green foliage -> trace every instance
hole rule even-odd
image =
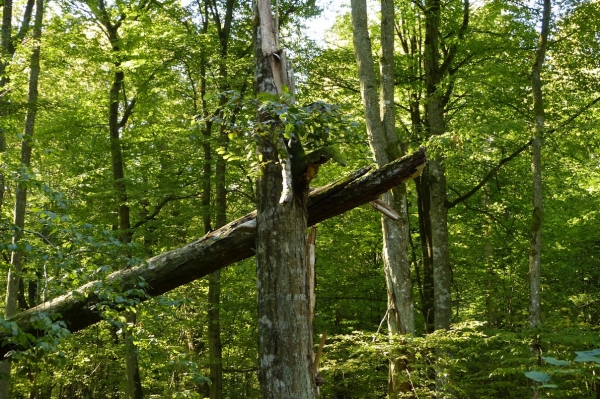
[[[584,369],[565,369],[561,367],[572,363],[545,356],[545,361],[553,366],[527,371],[536,361],[535,355],[529,350],[536,332],[525,330],[515,333],[490,329],[479,323],[465,323],[455,326],[449,331],[438,331],[424,337],[395,337],[391,340],[386,336],[355,331],[351,334],[330,337],[324,351],[324,359],[320,371],[327,383],[320,388],[324,398],[355,398],[386,397],[386,388],[389,359],[401,365],[400,374],[406,397],[416,394],[420,398],[450,397],[455,398],[517,398],[530,397],[532,389],[553,388],[550,396],[565,398],[586,398],[594,394],[594,385],[598,379],[594,371],[598,366],[588,366]],[[560,334],[541,334],[545,352],[560,355],[570,352],[584,341],[592,342],[596,339],[597,331],[589,328],[578,328],[564,331]],[[561,369],[556,369],[555,363],[560,363]],[[551,379],[557,384],[548,384]],[[440,387],[440,378],[444,381]]]
[[[22,168],[19,159],[26,102],[30,40],[20,44],[7,70],[8,83],[0,101],[0,129],[7,151],[0,154],[0,166],[6,189],[0,211],[0,278],[5,281],[12,250],[24,250],[24,297],[28,307],[70,292],[91,280],[105,321],[70,336],[59,318],[37,318],[40,335],[23,334],[11,321],[0,320],[8,341],[28,348],[14,353],[13,396],[33,397],[40,391],[56,397],[124,397],[125,329],[136,343],[144,388],[148,397],[208,397],[207,283],[202,280],[140,305],[146,286],[144,280],[117,287],[106,282],[106,275],[193,240],[204,234],[203,216],[215,216],[215,201],[201,205],[206,168],[212,174],[207,184],[214,190],[214,173],[221,156],[227,163],[228,220],[254,209],[255,148],[261,133],[300,139],[309,151],[325,147],[339,151],[350,169],[373,164],[363,120],[349,12],[339,16],[326,49],[295,36],[296,21],[317,11],[314,2],[280,1],[280,23],[285,26],[282,43],[290,51],[298,79],[295,97],[252,96],[251,1],[237,1],[224,57],[221,46],[226,25],[217,26],[213,14],[223,11],[225,2],[180,5],[176,2],[108,2],[113,22],[122,15],[118,56],[93,14],[96,1],[79,3],[59,2],[49,9],[42,42],[42,73],[31,168]],[[375,334],[384,330],[387,299],[383,268],[380,215],[366,206],[320,223],[317,244],[317,303],[314,333],[330,333],[320,370],[327,383],[320,388],[324,398],[386,398],[389,360],[398,364],[407,387],[413,387],[419,398],[525,398],[541,387],[540,395],[561,398],[588,398],[598,394],[598,326],[600,322],[600,243],[597,232],[600,221],[600,135],[598,129],[599,3],[586,1],[561,5],[555,14],[547,64],[543,76],[548,131],[544,143],[544,194],[542,298],[543,329],[536,333],[526,330],[528,299],[528,239],[532,213],[528,149],[501,167],[479,191],[448,210],[454,328],[447,332],[396,338]],[[430,156],[443,155],[450,203],[468,192],[501,162],[530,140],[532,125],[529,75],[537,34],[537,10],[530,5],[496,1],[473,5],[469,28],[461,42],[457,36],[463,3],[454,0],[443,3],[440,31],[446,49],[459,43],[451,74],[440,84],[441,92],[453,89],[446,108],[446,134],[430,138],[424,126],[426,121],[423,58],[424,11],[410,2],[396,2],[395,98],[398,136],[407,151],[426,144]],[[223,271],[221,314],[225,375],[224,398],[258,398],[255,270],[251,260]],[[132,225],[132,244],[119,242],[107,120],[108,96],[117,63],[124,74],[121,109],[136,99],[131,117],[120,131]],[[422,307],[422,258],[417,189],[409,182],[410,254],[416,308]],[[28,188],[26,227],[19,243],[13,243],[12,209],[17,182]],[[324,185],[344,174],[343,168],[333,164],[321,169],[313,184]],[[543,355],[541,365],[529,348],[539,332]],[[126,325],[123,311],[137,312],[137,325]],[[255,122],[258,107],[268,116],[262,123]],[[417,312],[418,332],[424,332],[424,318]],[[372,35],[381,32],[374,22]]]

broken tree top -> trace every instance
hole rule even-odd
[[[112,284],[125,290],[138,286],[138,282],[142,280],[146,283],[146,294],[138,299],[142,301],[161,294],[205,276],[217,270],[254,255],[254,246],[256,231],[256,210],[201,238],[182,247],[164,253],[149,259],[142,265],[117,271],[109,275],[103,283]],[[310,193],[308,205],[308,225],[310,226],[374,200],[390,189],[419,175],[426,164],[426,156],[424,148],[373,171],[368,168],[359,169],[340,180],[323,187],[314,190]],[[17,314],[9,320],[16,322],[23,331],[30,333],[34,331],[31,321],[37,314],[44,313],[51,318],[64,321],[70,331],[75,332],[102,320],[97,307],[100,302],[106,304],[106,299],[101,300],[94,289],[100,282],[91,282],[74,291]],[[2,347],[0,353],[4,354],[8,351],[8,347]],[[0,334],[4,339],[6,334]]]

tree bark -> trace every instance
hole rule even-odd
[[[130,399],[144,399],[143,390],[141,384],[141,379],[138,360],[138,350],[133,340],[133,332],[136,327],[137,321],[137,316],[135,312],[129,311],[125,311],[125,326],[123,327],[126,353],[125,352],[126,366],[126,372],[128,392]]]
[[[41,37],[41,30],[43,15],[43,9],[44,5],[43,0],[38,0],[36,10],[36,16],[34,28],[33,40],[38,42],[33,49],[31,56],[29,82],[28,107],[26,116],[21,149],[21,165],[29,169],[31,162],[32,144],[31,142],[33,137],[37,112],[38,86],[40,67],[40,48],[39,41]],[[12,317],[17,311],[17,301],[22,270],[22,261],[23,253],[21,249],[17,249],[12,252],[11,261],[11,267],[9,271],[7,289],[5,317]],[[18,244],[24,228],[25,216],[25,211],[27,200],[27,189],[25,184],[19,183],[17,186],[15,197],[14,223],[17,229],[13,237],[13,244]]]
[[[31,165],[32,141],[37,113],[38,88],[40,69],[40,44],[42,29],[44,5],[44,0],[37,0],[33,33],[34,46],[31,54],[27,109],[21,148],[21,166],[28,169]],[[8,273],[5,312],[4,317],[8,319],[14,316],[17,312],[18,298],[23,269],[23,250],[17,247],[11,254],[11,263]],[[13,245],[18,245],[25,225],[25,212],[27,201],[27,189],[26,184],[18,183],[15,196],[14,223],[16,228],[12,241]],[[0,398],[8,398],[10,386],[10,360],[1,356],[0,369],[0,379]],[[0,140],[4,146],[3,136]],[[5,41],[4,28],[2,34]]]
[[[0,97],[4,102],[8,102],[8,93],[7,84],[9,79],[6,73],[6,69],[13,57],[16,50],[15,43],[23,39],[30,28],[30,24],[35,0],[27,0],[20,26],[15,35],[13,35],[13,27],[12,23],[13,13],[13,0],[4,0],[2,3],[2,25],[0,31]],[[4,203],[5,189],[5,178],[3,165],[0,165],[0,211]],[[0,125],[0,156],[6,152],[6,136],[4,127]],[[7,107],[0,107],[0,119],[8,114]]]
[[[121,16],[117,23],[112,23],[103,1],[99,1],[99,10],[101,14],[97,16],[105,28],[116,60],[113,65],[115,69],[109,95],[109,131],[111,164],[113,176],[113,184],[118,217],[117,226],[120,241],[124,244],[131,243],[133,234],[125,175],[125,165],[122,147],[121,130],[126,125],[135,105],[135,100],[127,102],[124,86],[125,73],[121,68],[122,51],[120,45],[119,29],[126,16]],[[125,360],[128,395],[130,399],[143,399],[144,395],[140,375],[137,349],[133,340],[132,332],[136,324],[137,318],[135,312],[125,311],[126,324],[123,329],[123,334],[126,350]],[[122,105],[120,98],[121,93],[125,99]]]
[[[371,42],[368,34],[366,0],[352,0],[352,14],[354,45],[358,67],[369,142],[376,161],[379,167],[400,157],[401,151],[395,127],[394,108],[394,89],[393,58],[394,34],[394,3],[386,0],[381,1],[382,13],[382,58],[380,63],[381,73],[381,101],[378,101]],[[388,327],[391,334],[404,333],[414,333],[414,307],[412,299],[412,284],[410,276],[410,264],[408,258],[408,212],[406,204],[406,188],[401,185],[384,195],[384,202],[402,216],[397,221],[382,216],[382,226],[384,241],[384,257],[386,280],[388,291]]]
[[[354,0],[351,2],[354,45],[359,72],[359,76],[369,142],[376,161],[380,167],[401,156],[402,152],[396,131],[394,104],[394,25],[395,7],[392,0],[381,0],[381,43],[380,76],[380,97],[378,101],[371,43],[368,30],[366,0]],[[414,306],[412,296],[412,285],[408,252],[409,230],[408,211],[405,185],[400,185],[383,196],[385,204],[400,215],[398,221],[382,215],[383,254],[388,300],[387,318],[390,337],[397,334],[414,334]],[[397,359],[390,359],[388,391],[390,397],[397,397],[401,391],[406,390],[399,378],[404,367]]]
[[[292,173],[297,170],[295,164],[302,161],[302,147],[297,137],[292,137],[289,144],[281,145],[283,138],[278,127],[270,127],[268,132],[259,138],[258,152],[261,157],[261,171],[257,186],[257,230],[256,245],[258,297],[258,344],[259,356],[258,375],[263,399],[282,399],[287,398],[312,399],[316,397],[316,386],[313,371],[312,327],[310,319],[310,301],[306,251],[308,181],[301,175]],[[270,0],[257,0],[255,7],[254,44],[255,48],[255,92],[283,95],[283,86],[292,87],[284,54],[278,45],[278,29],[272,15]],[[257,118],[260,123],[273,117],[259,110]],[[295,157],[290,156],[293,147],[300,151]]]
[[[209,274],[208,311],[209,324],[208,329],[208,336],[210,363],[210,399],[221,399],[223,392],[223,364],[220,317],[221,301],[221,269]],[[218,33],[220,46],[220,59],[219,66],[220,76],[225,83],[220,89],[223,93],[229,89],[227,61],[228,55],[229,41],[235,3],[235,0],[227,0],[225,6],[225,13],[223,22],[217,8],[212,8],[213,18]],[[216,228],[222,228],[226,223],[227,198],[226,183],[226,162],[221,155],[217,155],[215,166],[215,209],[216,213],[215,222]],[[223,124],[219,126],[217,140],[220,148],[226,148],[228,143],[228,137]],[[222,95],[221,100],[221,106],[225,106],[227,99]],[[233,118],[235,119],[235,112]]]
[[[127,289],[137,286],[141,278],[146,282],[146,295],[138,299],[143,301],[203,277],[215,271],[239,261],[255,255],[256,223],[256,213],[253,212],[226,225],[183,247],[166,252],[149,259],[142,265],[117,271],[106,277],[105,284],[111,284]],[[347,177],[310,193],[308,203],[308,227],[374,200],[390,189],[419,175],[426,162],[425,150],[420,150],[370,173],[365,169],[358,170]],[[61,314],[58,319],[63,321],[71,332],[76,332],[101,320],[101,316],[96,306],[101,301],[94,287],[100,282],[93,281],[69,293],[17,314],[9,320],[16,322],[23,331],[32,333],[36,331],[30,321],[32,316],[43,313],[51,317]],[[0,357],[12,348],[10,344],[0,347]],[[0,333],[0,339],[7,338]]]
[[[210,378],[211,382],[210,393],[210,399],[219,399],[222,397],[223,381],[223,366],[220,315],[221,301],[221,270],[217,270],[209,275],[208,282],[209,280],[208,304],[209,308],[208,316],[209,320],[208,334],[210,361]],[[226,179],[226,161],[219,155],[216,162],[215,185],[216,197],[215,201],[216,213],[215,223],[217,228],[223,227],[226,223],[226,208],[227,204]],[[219,130],[219,140],[221,144],[228,138],[221,126]]]
[[[435,312],[434,305],[433,256],[432,251],[430,213],[430,201],[429,180],[427,174],[425,172],[415,180],[417,195],[417,202],[420,240],[421,244],[422,262],[423,269],[421,287],[421,310],[425,323],[425,331],[429,333],[434,330],[434,314]]]
[[[533,197],[533,208],[529,262],[530,286],[529,326],[536,329],[540,324],[540,295],[541,287],[540,283],[541,269],[541,241],[543,217],[542,167],[541,154],[544,129],[545,117],[541,76],[541,71],[544,63],[548,40],[551,11],[551,0],[544,0],[542,21],[535,61],[532,70],[532,89],[535,123],[535,127],[532,142],[532,161]]]
[[[445,132],[445,107],[448,101],[452,85],[443,94],[441,85],[444,78],[448,77],[451,79],[456,70],[451,68],[459,43],[463,38],[468,27],[470,12],[468,0],[464,0],[463,19],[462,24],[455,35],[458,40],[451,44],[446,44],[443,53],[443,59],[441,50],[442,38],[440,33],[442,1],[438,0],[425,0],[425,40],[424,63],[426,92],[427,96],[426,105],[426,133],[429,137],[441,135]],[[429,220],[430,218],[434,291],[434,329],[446,329],[450,328],[451,316],[450,267],[448,250],[447,199],[444,157],[440,154],[436,154],[430,162],[428,168],[430,199]]]

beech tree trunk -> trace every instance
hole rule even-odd
[[[371,43],[368,29],[366,0],[354,0],[351,2],[354,45],[359,72],[359,76],[369,142],[376,161],[380,167],[401,156],[402,152],[396,131],[394,103],[394,25],[395,7],[392,0],[381,0],[381,45],[380,74],[380,99],[377,98],[377,92]],[[412,297],[412,285],[408,252],[409,230],[408,212],[405,185],[400,185],[382,196],[385,203],[401,217],[397,220],[382,215],[383,253],[388,300],[387,318],[390,337],[397,334],[414,334],[414,305]],[[397,397],[400,392],[407,389],[400,380],[406,365],[398,359],[390,359],[389,370],[388,392],[390,397]]]
[[[427,98],[426,103],[426,128],[428,136],[437,136],[445,133],[445,109],[452,91],[453,77],[459,69],[452,64],[457,53],[458,46],[468,28],[470,13],[468,0],[463,1],[463,19],[462,23],[456,32],[452,32],[453,39],[451,43],[446,42],[442,52],[442,40],[449,41],[448,37],[442,38],[440,33],[441,25],[441,10],[443,2],[439,0],[425,0],[425,45],[424,58],[425,82]],[[430,201],[429,206],[429,215],[430,220],[434,294],[434,329],[449,329],[451,320],[450,263],[449,264],[447,213],[448,209],[447,193],[444,158],[440,153],[430,160],[427,177],[429,182]],[[448,79],[447,88],[441,87],[443,79]]]
[[[366,0],[352,0],[353,35],[366,122],[370,145],[377,163],[380,167],[401,156],[400,145],[395,127],[394,108],[394,85],[393,62],[394,31],[394,6],[392,1],[382,0],[382,56],[380,64],[381,72],[381,101],[378,100],[371,43],[368,32],[366,5]],[[399,221],[383,216],[382,221],[384,244],[384,257],[386,280],[388,291],[388,326],[391,333],[414,333],[414,307],[412,299],[412,285],[410,275],[410,264],[408,258],[408,213],[406,203],[406,188],[401,185],[383,196],[386,204],[401,215]]]
[[[451,316],[450,275],[449,269],[447,225],[446,192],[446,183],[442,157],[438,154],[435,159],[431,159],[428,166],[428,176],[430,195],[430,203],[429,214],[431,230],[433,278],[434,286],[434,326],[435,330],[449,328]],[[426,9],[425,70],[425,79],[427,95],[426,112],[426,119],[429,136],[441,135],[445,132],[444,119],[444,106],[441,96],[437,91],[443,77],[440,68],[440,10],[441,4],[440,0],[426,0]]]
[[[544,0],[543,12],[541,28],[535,61],[532,70],[532,89],[535,124],[535,128],[532,143],[532,157],[533,201],[533,209],[529,261],[530,283],[529,324],[533,329],[540,326],[540,295],[541,287],[540,283],[541,269],[541,241],[543,217],[542,167],[541,158],[541,153],[545,119],[541,75],[547,47],[551,9],[551,0]]]

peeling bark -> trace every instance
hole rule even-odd
[[[257,229],[256,244],[258,307],[258,375],[263,399],[280,399],[287,398],[312,399],[316,397],[315,376],[312,369],[313,360],[310,286],[306,255],[308,218],[308,182],[302,176],[293,174],[298,168],[299,156],[292,157],[275,126],[272,131],[260,138],[258,151],[261,156],[261,171],[257,184]],[[280,95],[284,93],[284,85],[290,87],[288,79],[288,68],[283,51],[278,48],[278,29],[272,16],[270,0],[258,0],[255,6],[255,28],[254,32],[256,92]],[[260,121],[272,117],[259,111],[256,118]],[[299,149],[303,151],[297,138],[292,138]]]

